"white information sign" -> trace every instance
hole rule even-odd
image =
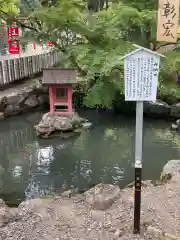
[[[159,70],[160,54],[154,52],[144,48],[141,48],[132,52],[124,57],[124,70],[125,92],[125,100],[128,101],[154,101],[156,100],[157,90],[158,76]]]

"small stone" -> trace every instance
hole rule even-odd
[[[168,161],[164,167],[160,177],[160,181],[164,183],[166,183],[166,182],[171,180],[174,175],[180,175],[180,160],[172,160]]]
[[[92,123],[88,122],[84,122],[86,123],[82,123],[82,128],[86,130],[91,128],[92,127]]]
[[[5,109],[7,104],[7,97],[1,97],[0,100],[0,112],[4,112]]]
[[[122,231],[118,229],[118,231],[117,229],[115,233],[114,234],[114,240],[119,238],[119,237],[123,236],[123,232]]]
[[[67,190],[69,191],[64,191],[61,195],[62,197],[66,197],[70,198],[73,192],[72,190]]]
[[[178,240],[178,238],[171,234],[167,233],[164,234],[165,240]]]
[[[0,120],[4,120],[4,113],[0,112]]]
[[[163,235],[163,231],[161,231],[161,230],[156,228],[152,226],[148,226],[147,228],[147,232],[152,235],[152,237],[156,238],[154,239],[160,238],[161,240],[161,238],[164,234]]]

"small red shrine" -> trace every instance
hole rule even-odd
[[[67,116],[71,116],[73,111],[72,106],[72,91],[73,85],[77,83],[76,73],[76,69],[54,68],[49,68],[47,69],[43,69],[43,76],[42,83],[49,86],[49,93],[50,109],[50,113],[53,115]]]

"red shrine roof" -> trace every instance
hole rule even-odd
[[[46,68],[48,69],[43,69],[43,76],[42,83],[45,84],[51,85],[52,84],[73,84],[77,83],[77,70],[73,68]]]

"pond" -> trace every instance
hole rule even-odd
[[[35,113],[13,117],[1,122],[0,129],[0,197],[3,197],[10,205],[24,199],[33,198],[43,195],[47,195],[61,191],[61,189],[72,185],[82,190],[86,189],[101,182],[116,184],[122,188],[127,184],[134,180],[134,148],[135,118],[120,116],[116,116],[109,113],[100,113],[97,111],[81,111],[81,116],[87,117],[93,124],[93,128],[87,132],[83,132],[80,136],[62,140],[57,137],[50,139],[39,139],[35,136],[33,127],[40,120],[42,113]],[[162,120],[144,119],[144,126],[143,163],[143,179],[158,179],[163,166],[169,159],[180,159],[180,136],[170,130],[170,123]]]

